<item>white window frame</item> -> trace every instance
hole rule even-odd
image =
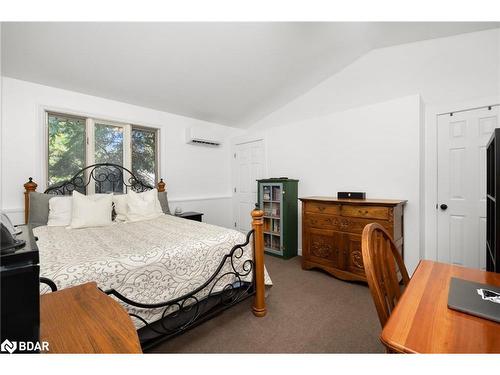
[[[58,110],[43,108],[45,129],[44,146],[45,152],[44,165],[46,184],[48,188],[49,175],[48,177],[48,157],[49,153],[48,140],[48,121],[49,115],[56,115],[80,118],[85,120],[85,134],[86,140],[85,159],[84,163],[85,167],[95,164],[95,124],[101,124],[123,128],[123,166],[132,172],[132,129],[142,129],[147,131],[151,131],[155,133],[155,143],[156,147],[155,152],[155,186],[160,179],[160,157],[161,141],[160,128],[153,126],[103,119],[99,116],[93,116],[65,110]],[[88,193],[90,194],[94,193],[94,185],[90,183]]]
[[[106,125],[123,129],[123,167],[131,170],[132,165],[131,154],[131,133],[133,125],[109,121],[105,120],[88,118],[86,124],[87,143],[87,147],[86,151],[88,156],[88,165],[92,165],[95,164],[95,140],[94,136],[95,132],[95,125]]]

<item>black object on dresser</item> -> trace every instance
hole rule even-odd
[[[1,320],[0,343],[7,339],[11,342],[16,342],[17,349],[14,351],[19,351],[19,342],[29,342],[36,344],[39,340],[39,284],[39,256],[36,241],[29,226],[25,225],[16,227],[23,232],[17,235],[17,239],[25,242],[24,246],[18,248],[13,251],[6,251],[2,250],[0,258],[1,293]]]
[[[184,212],[179,214],[175,216],[177,216],[190,220],[202,222],[202,216],[205,214],[198,212]]]
[[[500,128],[494,130],[491,138],[487,145],[486,158],[487,162],[487,180],[486,184],[487,188],[486,201],[487,218],[486,223],[486,250],[486,267],[487,271],[496,272],[500,272],[500,243],[498,237],[500,230],[500,204],[495,200],[500,199],[500,183],[499,179],[500,175]]]

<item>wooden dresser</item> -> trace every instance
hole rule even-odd
[[[361,250],[361,234],[366,224],[373,222],[377,222],[386,228],[392,236],[398,248],[403,256],[403,210],[406,200],[382,200],[368,199],[364,200],[346,199],[340,199],[329,197],[308,197],[300,199],[302,203],[302,269],[319,268],[343,280],[351,280],[366,281]]]

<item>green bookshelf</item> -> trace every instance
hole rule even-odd
[[[264,234],[265,252],[269,254],[287,259],[297,256],[298,238],[298,180],[281,178],[271,178],[258,180],[258,198],[259,206],[264,212]]]

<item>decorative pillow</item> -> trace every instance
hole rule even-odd
[[[112,194],[95,194],[87,196],[74,191],[72,201],[72,215],[70,227],[74,229],[81,228],[106,226],[112,224]]]
[[[47,225],[49,214],[49,200],[54,197],[54,195],[46,194],[35,192],[31,192],[29,196],[29,214],[28,223],[34,228],[40,226]]]
[[[72,213],[72,196],[54,196],[49,199],[49,210],[48,217],[47,226],[67,226],[71,223]]]
[[[161,208],[161,205],[158,199],[158,193],[156,189],[154,189],[149,191],[141,193],[136,193],[130,189],[127,199],[128,207],[127,217],[128,221],[136,221],[152,219],[160,216],[164,213]]]
[[[158,199],[160,203],[162,210],[163,213],[168,214],[170,215],[171,213],[169,207],[167,195],[167,192],[165,191],[163,192],[158,192]]]

